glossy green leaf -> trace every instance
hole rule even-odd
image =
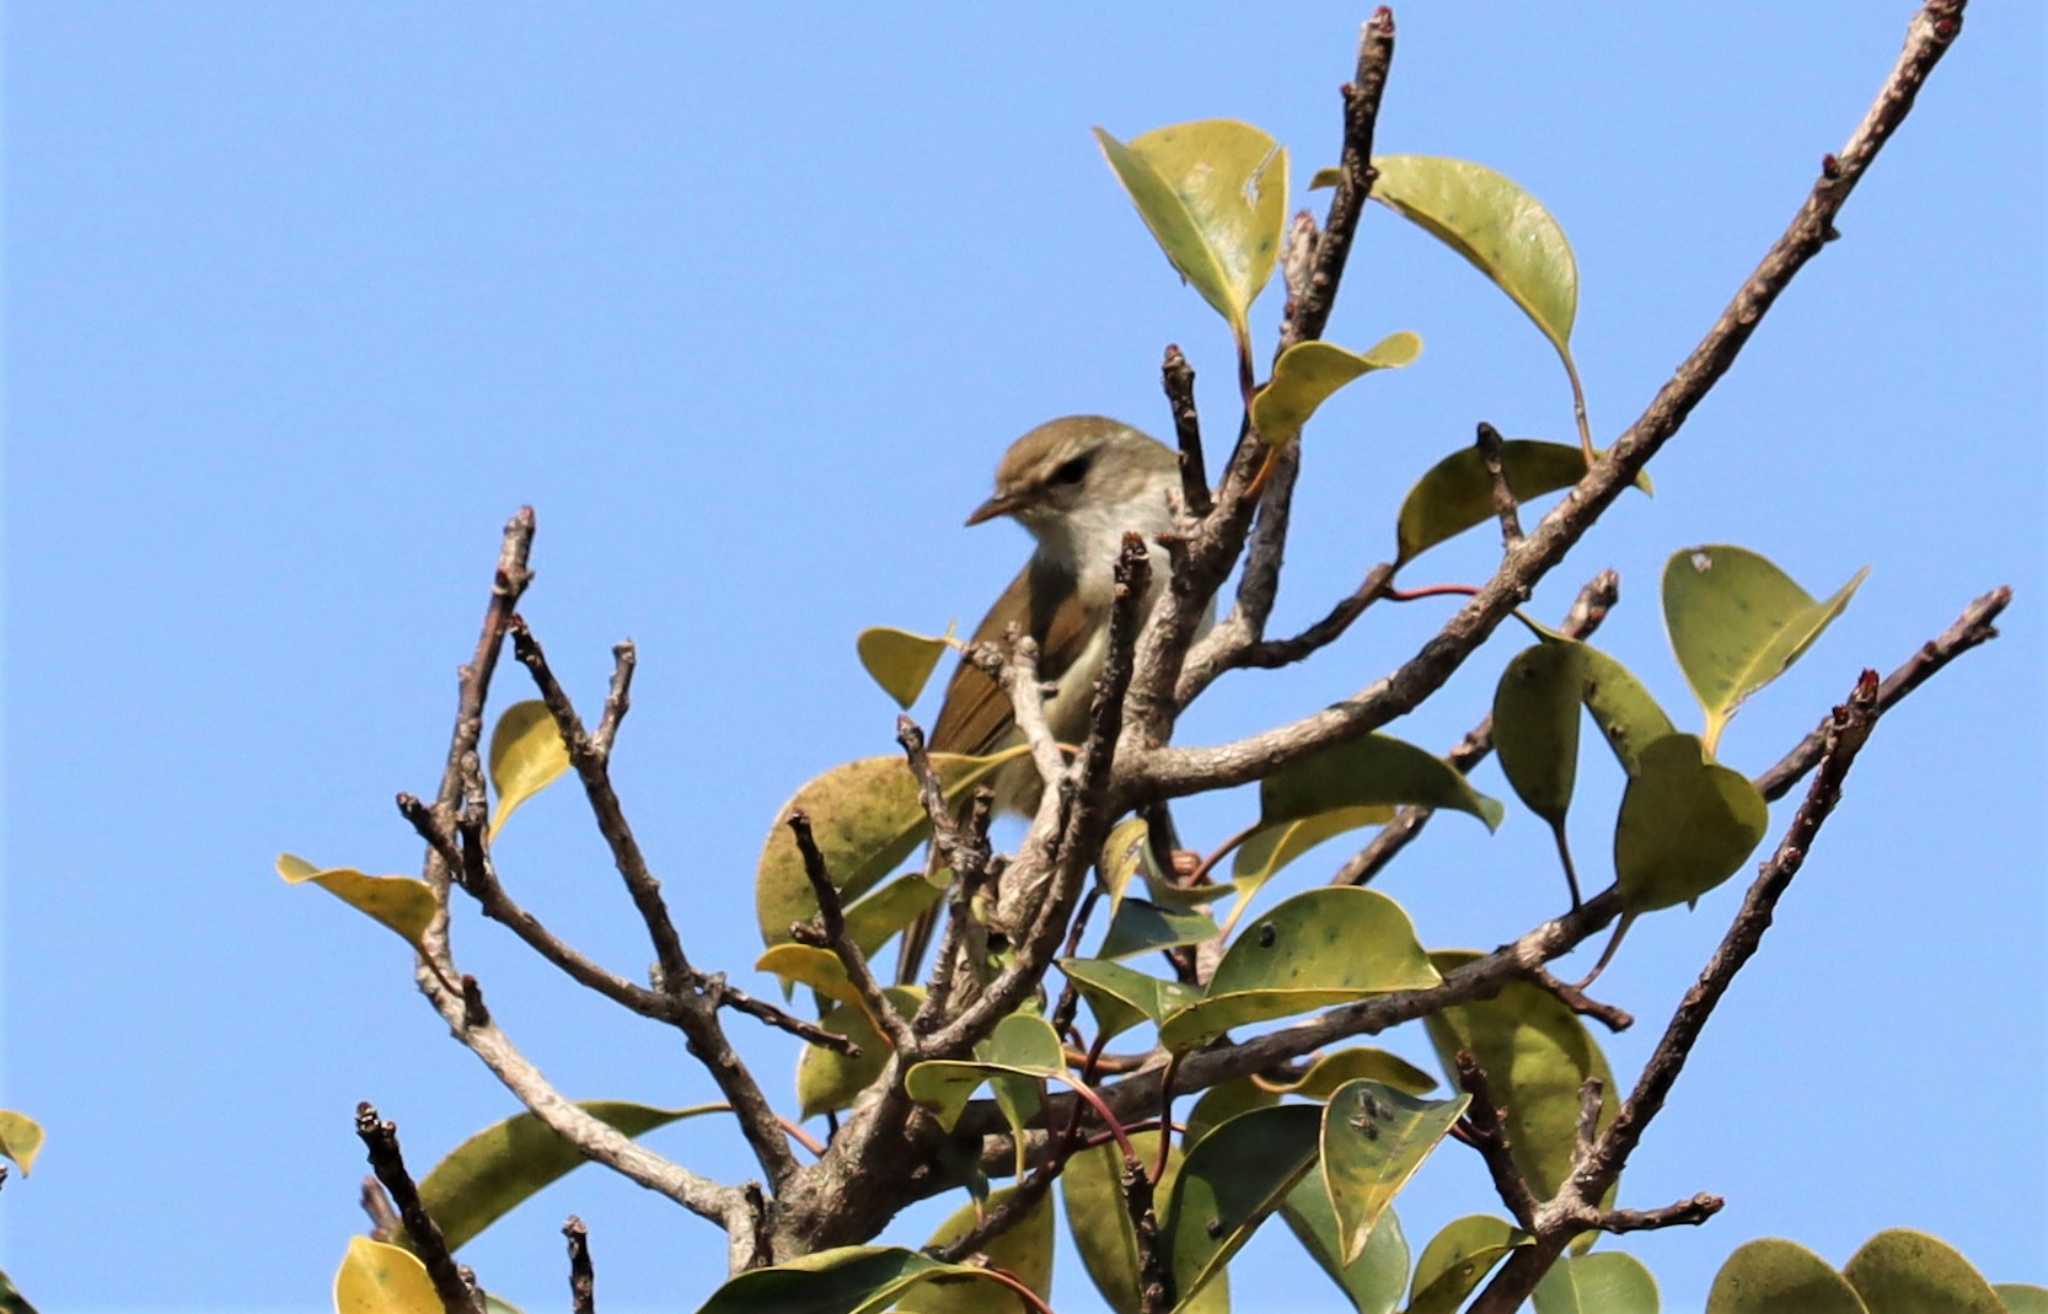
[[[944,892],[918,872],[899,877],[855,902],[844,911],[848,935],[864,955],[872,958],[895,934],[938,901]]]
[[[1615,1251],[1606,1251],[1565,1258],[1553,1265],[1532,1294],[1536,1314],[1660,1314],[1660,1300],[1657,1285],[1649,1269],[1631,1255]]]
[[[542,701],[530,700],[508,706],[492,731],[488,753],[488,770],[499,799],[489,822],[489,835],[493,840],[510,815],[564,772],[570,764],[569,753],[554,718]]]
[[[1843,1276],[1856,1291],[1871,1314],[2006,1314],[2005,1304],[1966,1257],[1937,1237],[1915,1230],[1900,1228],[1883,1231],[1867,1240],[1843,1267]]]
[[[275,868],[286,884],[314,884],[395,932],[418,950],[422,937],[435,914],[435,903],[432,891],[424,881],[408,877],[367,875],[352,868],[324,869],[287,852],[276,859]]]
[[[1994,1284],[1993,1289],[2004,1303],[2008,1314],[2048,1314],[2048,1287],[2017,1283]]]
[[[15,1286],[5,1272],[0,1272],[0,1314],[38,1314],[37,1310]]]
[[[818,1251],[783,1264],[751,1270],[725,1282],[699,1310],[699,1314],[880,1314],[927,1284],[972,1284],[975,1294],[985,1299],[1008,1290],[982,1269],[962,1264],[947,1264],[902,1247],[852,1246]]]
[[[1328,1196],[1316,1174],[1310,1172],[1289,1194],[1281,1209],[1283,1220],[1322,1270],[1339,1286],[1358,1314],[1392,1314],[1400,1302],[1408,1277],[1409,1248],[1395,1211],[1387,1209],[1373,1229],[1363,1253],[1347,1266],[1338,1259],[1338,1226]]]
[[[1719,885],[1741,867],[1762,840],[1769,823],[1767,804],[1745,776],[1708,760],[1698,738],[1675,733],[1647,745],[1642,752],[1639,770],[1624,791],[1615,833],[1614,860],[1621,896],[1630,912],[1651,911],[1696,898]]]
[[[1105,840],[1098,870],[1110,899],[1109,915],[1114,919],[1134,875],[1142,877],[1152,902],[1181,912],[1204,906],[1230,894],[1231,886],[1210,884],[1185,886],[1158,868],[1149,841],[1149,827],[1142,817],[1132,816],[1119,823]]]
[[[947,648],[953,632],[950,625],[945,636],[932,637],[890,627],[873,627],[861,631],[856,640],[857,654],[863,666],[884,692],[906,710],[915,703]]]
[[[1853,1287],[1823,1259],[1806,1248],[1788,1240],[1770,1238],[1751,1241],[1737,1248],[1719,1268],[1708,1296],[1707,1314],[1871,1314]]]
[[[1278,257],[1287,204],[1287,154],[1271,137],[1246,123],[1217,119],[1175,125],[1149,132],[1124,144],[1098,127],[1094,131],[1102,151],[1164,253],[1178,272],[1230,323],[1239,342],[1247,342],[1246,312],[1270,277]]]
[[[1159,1023],[1165,1016],[1197,998],[1199,992],[1179,982],[1149,975],[1113,962],[1091,959],[1060,959],[1058,966],[1075,984],[1098,1024],[1098,1039],[1112,1038],[1143,1022]]]
[[[1394,1198],[1463,1113],[1470,1101],[1469,1094],[1446,1100],[1424,1100],[1378,1082],[1360,1078],[1345,1084],[1331,1095],[1324,1109],[1321,1134],[1322,1176],[1338,1225],[1341,1261],[1347,1265],[1362,1256],[1373,1229]]]
[[[1242,903],[1231,911],[1233,920],[1240,915],[1240,910],[1278,872],[1298,857],[1330,838],[1370,825],[1383,824],[1393,820],[1396,810],[1392,804],[1371,804],[1352,807],[1343,807],[1258,828],[1240,845],[1233,859],[1233,885]]]
[[[1200,1045],[1231,1028],[1396,990],[1428,988],[1440,980],[1415,939],[1411,922],[1397,903],[1376,891],[1346,886],[1317,888],[1286,900],[1245,928],[1220,960],[1202,999],[1170,1015],[1160,1026],[1160,1044],[1180,1052]]]
[[[33,1164],[43,1145],[45,1137],[44,1128],[35,1120],[22,1112],[0,1109],[0,1155],[14,1162],[25,1177],[31,1174]]]
[[[1866,566],[1824,602],[1815,600],[1765,557],[1732,545],[1704,545],[1675,552],[1665,567],[1662,589],[1666,625],[1677,660],[1707,717],[1702,737],[1709,753],[1715,752],[1723,729],[1741,703],[1788,668],[1844,609],[1869,570]]]
[[[980,1247],[991,1267],[999,1268],[1020,1279],[1044,1300],[1050,1296],[1054,1253],[1054,1212],[1049,1191],[1026,1216]],[[988,1284],[927,1283],[916,1288],[897,1307],[901,1314],[982,1314],[986,1310],[1003,1314],[1032,1314],[1017,1294]],[[926,1249],[939,1247],[966,1233],[980,1221],[982,1207],[972,1200],[946,1219],[929,1239]],[[992,1193],[985,1208],[997,1208],[1015,1191],[1012,1187]]]
[[[1375,733],[1334,746],[1274,772],[1260,781],[1261,825],[1270,826],[1340,809],[1369,805],[1417,804],[1464,812],[1481,820],[1492,831],[1504,815],[1498,802],[1479,794],[1454,767],[1423,749],[1390,736]]]
[[[1575,1142],[1580,1087],[1590,1076],[1602,1080],[1605,1098],[1599,1126],[1603,1130],[1612,1121],[1621,1100],[1604,1054],[1575,1014],[1547,991],[1524,982],[1512,982],[1492,998],[1452,1006],[1428,1016],[1424,1022],[1448,1079],[1455,1081],[1455,1053],[1470,1050],[1487,1075],[1493,1099],[1502,1109],[1514,1160],[1540,1200],[1552,1197],[1568,1172]],[[1446,975],[1480,956],[1475,950],[1433,951],[1430,961]]]
[[[1415,1266],[1407,1314],[1454,1314],[1465,1299],[1514,1248],[1533,1244],[1533,1239],[1504,1220],[1487,1215],[1467,1215],[1445,1226],[1425,1247]]]
[[[1558,831],[1564,824],[1575,784],[1584,675],[1583,650],[1575,644],[1538,643],[1517,654],[1507,665],[1497,685],[1492,710],[1494,744],[1503,771],[1523,804]]]
[[[1137,1246],[1121,1185],[1122,1157],[1116,1145],[1108,1144],[1074,1153],[1060,1177],[1060,1191],[1068,1225],[1084,1267],[1100,1295],[1116,1314],[1142,1314],[1137,1281]],[[1230,1307],[1228,1273],[1220,1273],[1184,1307],[1188,1314],[1227,1314]],[[1185,1158],[1179,1145],[1169,1148],[1165,1173],[1155,1188],[1155,1214],[1162,1218]],[[1133,1132],[1131,1142],[1142,1163],[1149,1165],[1156,1161],[1159,1132]]]
[[[1190,1149],[1217,1127],[1242,1113],[1258,1108],[1271,1107],[1280,1103],[1283,1097],[1248,1076],[1220,1083],[1202,1092],[1183,1120],[1182,1148]]]
[[[1099,959],[1107,960],[1124,958],[1150,950],[1202,943],[1215,938],[1221,928],[1205,913],[1177,910],[1134,898],[1126,898],[1118,908],[1095,955]]]
[[[942,1128],[950,1133],[968,1101],[983,1082],[1007,1076],[1041,1079],[1063,1075],[1066,1069],[1063,1050],[1058,1035],[1043,1017],[1017,1012],[1003,1019],[987,1039],[976,1046],[976,1060],[930,1060],[913,1065],[905,1076],[905,1090],[913,1100],[933,1110]]]
[[[333,1283],[333,1301],[336,1314],[443,1314],[443,1306],[423,1263],[407,1249],[356,1235],[351,1239]]]
[[[858,1056],[849,1056],[806,1043],[798,1061],[795,1083],[801,1117],[808,1118],[824,1112],[846,1109],[879,1076],[891,1053],[891,1046],[857,1005],[839,1004],[827,1012],[819,1023],[825,1030],[852,1040],[861,1050]],[[890,987],[884,993],[903,1016],[913,1015],[923,1000],[922,987]]]
[[[799,851],[784,819],[797,808],[809,814],[813,833],[836,888],[845,901],[856,900],[881,881],[928,836],[930,827],[915,779],[901,755],[862,759],[841,765],[809,781],[776,814],[759,859],[756,882],[757,919],[765,946],[788,941],[790,925],[816,917],[818,909]],[[936,753],[930,756],[949,800],[961,798],[993,770],[1029,751],[1025,744],[983,758]]]
[[[1576,409],[1583,415],[1583,396],[1569,344],[1577,309],[1578,279],[1575,258],[1560,224],[1532,195],[1499,172],[1472,162],[1432,156],[1393,155],[1373,157],[1378,174],[1370,197],[1423,228],[1457,252],[1494,283],[1525,312],[1558,352],[1573,388]],[[1590,437],[1582,423],[1581,434],[1590,448]]]
[[[1170,1249],[1178,1308],[1184,1308],[1223,1267],[1316,1164],[1321,1109],[1313,1105],[1283,1105],[1249,1111],[1217,1127],[1192,1148],[1177,1180],[1162,1224]]]
[[[1402,503],[1397,522],[1397,564],[1405,564],[1424,551],[1476,526],[1495,521],[1496,513],[1492,503],[1492,478],[1477,447],[1465,447],[1440,460],[1413,486]],[[1519,503],[1576,484],[1588,467],[1580,447],[1533,440],[1509,439],[1501,444],[1501,462],[1508,486]]]
[[[457,1250],[523,1201],[587,1161],[574,1146],[528,1112],[505,1119],[471,1136],[439,1162],[419,1184],[421,1200],[442,1231],[450,1251]],[[595,1100],[578,1102],[578,1108],[632,1138],[676,1121],[729,1110],[724,1103],[675,1108],[659,1108],[627,1101]]]
[[[1362,355],[1320,340],[1300,342],[1290,347],[1276,360],[1270,380],[1252,399],[1251,418],[1257,433],[1269,445],[1280,446],[1295,441],[1314,412],[1340,388],[1367,373],[1409,365],[1421,354],[1422,340],[1413,332],[1403,331],[1389,335]]]
[[[1326,1100],[1340,1087],[1353,1080],[1364,1079],[1380,1082],[1412,1095],[1422,1095],[1437,1087],[1436,1079],[1398,1056],[1379,1048],[1363,1046],[1344,1049],[1318,1056],[1292,1081],[1274,1081],[1255,1073],[1248,1079],[1259,1089],[1276,1094],[1290,1094],[1314,1100]]]
[[[1651,743],[1675,732],[1675,727],[1641,682],[1621,663],[1595,647],[1578,644],[1585,680],[1583,696],[1586,707],[1626,773],[1633,776],[1640,772],[1642,751]]]

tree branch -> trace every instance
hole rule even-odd
[[[796,808],[785,819],[799,849],[806,874],[820,909],[819,922],[823,933],[815,937],[797,932],[810,929],[800,926],[792,928],[793,937],[804,943],[818,943],[831,949],[845,971],[862,1008],[895,1049],[905,1051],[914,1041],[910,1025],[897,1013],[861,951],[849,935],[840,898],[813,835],[807,813]]]
[[[1463,1139],[1481,1154],[1501,1198],[1521,1228],[1533,1232],[1539,1203],[1526,1179],[1513,1160],[1509,1138],[1500,1108],[1494,1101],[1484,1072],[1471,1051],[1459,1050],[1453,1058],[1461,1088],[1472,1097],[1461,1123]]]
[[[1198,518],[1206,517],[1213,508],[1201,438],[1199,418],[1194,396],[1195,373],[1178,346],[1170,344],[1166,349],[1162,366],[1162,383],[1174,424],[1179,453],[1183,504],[1188,515]]]
[[[401,1154],[394,1122],[380,1120],[376,1109],[366,1100],[356,1107],[356,1131],[366,1147],[371,1167],[395,1204],[406,1233],[432,1281],[446,1314],[485,1314],[481,1294],[462,1275],[440,1229],[425,1208]]]
[[[566,1239],[570,1263],[570,1284],[573,1314],[595,1314],[594,1291],[594,1270],[589,1253],[587,1228],[580,1218],[572,1214],[567,1220],[562,1230]]]

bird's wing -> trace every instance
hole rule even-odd
[[[1086,648],[1091,635],[1100,624],[1102,608],[1089,608],[1074,588],[1055,588],[1055,581],[1042,575],[1034,589],[1033,570],[1049,572],[1034,559],[1021,570],[976,628],[969,643],[1001,642],[1007,625],[1029,613],[1029,631],[1040,647],[1039,676],[1043,681],[1056,681]],[[955,668],[928,742],[933,751],[978,755],[988,754],[1003,746],[1014,725],[1013,705],[997,683],[964,659]],[[1064,593],[1065,601],[1056,607],[1032,606],[1035,600]]]

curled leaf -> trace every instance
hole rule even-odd
[[[38,1122],[24,1113],[10,1110],[0,1110],[0,1155],[14,1162],[25,1177],[29,1175],[45,1140],[44,1130]]]
[[[1338,389],[1369,372],[1406,366],[1419,357],[1423,344],[1418,334],[1403,331],[1389,335],[1362,355],[1320,340],[1301,342],[1289,347],[1276,361],[1271,378],[1251,401],[1252,423],[1263,440],[1276,447],[1295,441],[1311,415]]]
[[[1408,1283],[1409,1248],[1397,1215],[1390,1207],[1380,1217],[1359,1257],[1345,1265],[1339,1258],[1338,1224],[1326,1191],[1315,1173],[1305,1175],[1289,1194],[1281,1209],[1282,1218],[1309,1254],[1346,1295],[1357,1314],[1393,1314]]]
[[[489,825],[489,836],[494,839],[505,821],[520,806],[561,775],[569,765],[569,754],[553,716],[542,701],[530,700],[509,706],[501,715],[492,733],[488,756],[488,769],[499,798]]]
[[[1107,1144],[1075,1152],[1059,1179],[1065,1215],[1085,1270],[1108,1306],[1118,1314],[1143,1314],[1138,1282],[1138,1250],[1120,1179],[1122,1162],[1118,1146]],[[1184,1314],[1227,1314],[1230,1308],[1228,1272],[1220,1272],[1180,1307]],[[1168,1147],[1165,1174],[1155,1186],[1155,1209],[1162,1209],[1170,1199],[1184,1161],[1182,1144]],[[1130,1139],[1142,1163],[1154,1163],[1160,1137],[1158,1131],[1133,1132]]]
[[[944,636],[932,637],[890,627],[872,627],[861,632],[856,639],[857,654],[867,672],[887,694],[906,710],[915,703],[949,644],[953,632],[950,624]]]
[[[397,933],[416,949],[436,910],[433,892],[421,879],[393,876],[371,876],[349,868],[322,869],[293,854],[279,854],[274,867],[287,884],[313,883]]]

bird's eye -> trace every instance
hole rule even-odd
[[[1092,459],[1092,455],[1084,454],[1067,461],[1055,470],[1048,481],[1054,485],[1070,485],[1077,484],[1085,477]]]

